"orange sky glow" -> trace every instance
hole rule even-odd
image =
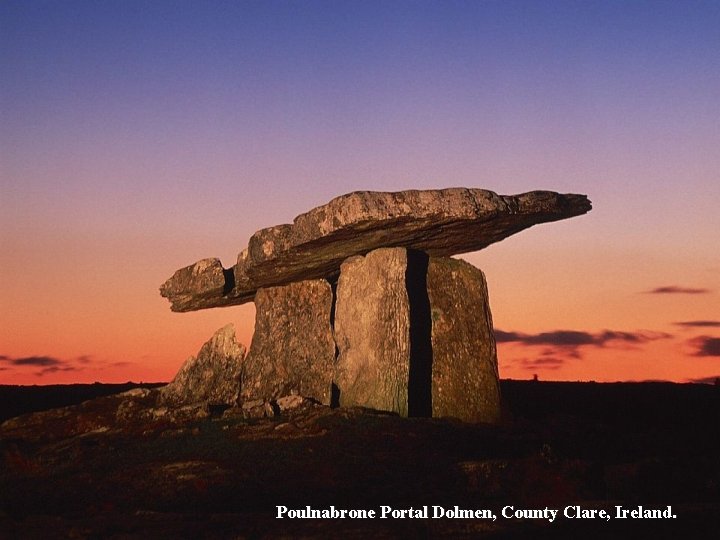
[[[19,1],[0,5],[0,384],[46,384],[167,380],[219,328],[233,321],[239,341],[249,347],[255,318],[253,304],[181,314],[172,313],[157,289],[176,269],[206,257],[219,257],[228,268],[256,229],[290,221],[298,214],[353,190],[393,191],[465,186],[512,194],[538,189],[587,194],[594,204],[589,215],[534,227],[481,251],[461,256],[487,273],[502,378],[554,380],[713,382],[720,374],[720,55],[720,10],[717,5],[652,2],[621,3],[425,2],[422,10],[402,3],[237,3],[170,9],[165,3],[44,6]]]

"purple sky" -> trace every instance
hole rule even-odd
[[[232,321],[247,346],[252,332],[252,306],[183,315],[172,314],[156,288],[177,268],[209,256],[219,256],[228,267],[254,230],[279,223],[343,193],[359,189],[392,190],[462,186],[487,188],[505,194],[541,189],[589,194],[595,208],[588,216],[535,228],[467,258],[487,272],[496,327],[528,337],[563,331],[586,333],[591,341],[564,356],[525,339],[500,344],[501,376],[529,377],[537,366],[555,366],[545,378],[686,380],[718,375],[717,326],[678,325],[686,321],[719,322],[720,222],[720,3],[716,2],[169,2],[42,2],[30,0],[0,3],[0,238],[3,256],[0,285],[0,382],[165,379],[217,328]],[[592,344],[604,331],[671,336],[632,344],[621,340]],[[29,358],[54,358],[58,364],[17,362]]]

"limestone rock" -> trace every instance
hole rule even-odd
[[[466,421],[492,423],[499,420],[499,384],[495,344],[485,279],[481,271],[463,260],[428,257],[423,253],[401,248],[384,248],[347,260],[342,266],[337,288],[335,335],[339,353],[334,381],[341,406],[360,406],[396,412],[404,416],[452,416]]]
[[[346,194],[295,218],[294,223],[275,226],[260,230],[251,237],[247,248],[241,252],[234,268],[223,271],[218,262],[200,272],[197,267],[203,262],[181,269],[161,287],[161,294],[170,300],[174,311],[185,311],[250,302],[258,289],[302,280],[332,277],[337,274],[343,261],[350,256],[367,253],[380,247],[404,247],[423,251],[432,256],[446,256],[478,250],[538,223],[555,221],[583,214],[591,209],[591,202],[583,195],[538,191],[512,196],[504,196],[482,189],[452,188],[439,190],[414,190],[392,193],[363,191]]]
[[[124,398],[144,398],[148,396],[152,393],[152,390],[149,388],[138,387],[140,388],[134,388],[118,394],[117,395]]]
[[[245,348],[236,341],[234,325],[229,324],[216,332],[202,347],[197,356],[189,358],[183,365],[171,383],[161,389],[160,403],[174,407],[199,403],[206,403],[210,405],[232,405],[237,401],[240,390],[240,380]]]
[[[281,412],[285,412],[296,409],[300,407],[309,401],[308,399],[300,395],[295,394],[281,397],[276,400],[277,406]]]
[[[408,413],[408,385],[410,354],[409,336],[410,332],[409,303],[405,280],[407,261],[407,250],[400,248],[383,248],[371,252],[364,256],[351,257],[342,264],[337,286],[337,294],[334,331],[339,353],[334,381],[338,392],[339,405],[345,407],[360,406],[397,412],[406,417]]]
[[[198,261],[194,264],[176,271],[174,275],[163,284],[160,289],[161,295],[172,299],[174,311],[190,311],[201,308],[207,303],[221,301],[227,291],[232,288],[232,283],[226,283],[227,279],[234,280],[232,272],[225,272],[219,259],[209,258]]]
[[[335,347],[331,325],[331,312],[333,305],[333,295],[330,283],[325,279],[298,282],[283,286],[259,289],[255,298],[256,310],[255,329],[250,349],[244,363],[242,374],[242,401],[261,399],[270,400],[295,393],[304,396],[311,397],[324,404],[330,404],[330,391],[335,355]]]
[[[148,421],[150,417],[150,408],[144,406],[139,401],[132,399],[126,399],[120,403],[116,411],[116,421],[122,424],[125,423],[129,423],[135,421]]]
[[[270,402],[262,399],[257,399],[243,402],[241,407],[234,407],[224,412],[222,417],[234,417],[241,416],[244,418],[262,418],[275,416],[275,410]]]
[[[170,407],[166,406],[154,407],[145,400],[127,399],[120,403],[116,411],[115,420],[119,425],[144,424],[148,426],[159,421],[168,424],[181,424],[192,421],[204,419],[210,416],[209,406],[207,402],[202,402],[179,406],[174,406]]]
[[[427,287],[431,309],[432,327],[432,417],[453,416],[466,421],[494,423],[500,420],[500,405],[499,382],[495,342],[486,281],[483,272],[465,261],[447,258],[430,258],[427,276]]]

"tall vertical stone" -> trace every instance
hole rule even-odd
[[[404,248],[382,248],[370,252],[365,256],[353,256],[343,262],[337,285],[334,325],[335,338],[339,352],[334,380],[338,393],[339,406],[360,406],[397,412],[404,416],[408,416],[408,383],[410,364],[410,315],[408,294],[406,286],[407,252]]]
[[[499,420],[499,387],[496,352],[486,282],[482,272],[465,261],[447,258],[432,258],[421,252],[402,248],[382,248],[361,256],[349,258],[343,263],[338,283],[334,330],[339,353],[335,374],[340,406],[362,406],[393,411],[405,416],[450,416],[471,422],[495,422]]]
[[[486,281],[483,272],[465,261],[448,258],[430,258],[427,279],[428,293],[431,307],[433,360],[432,367],[432,417],[450,416],[471,422],[498,422],[500,417],[500,396],[496,349]]]
[[[242,401],[258,399],[273,399],[294,393],[313,398],[325,404],[330,404],[330,392],[336,351],[331,328],[331,314],[333,303],[333,294],[329,282],[323,279],[296,282],[283,286],[259,289],[255,298],[256,312],[255,328],[250,348],[243,365],[241,396]]]

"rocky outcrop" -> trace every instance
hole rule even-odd
[[[234,268],[223,271],[216,259],[207,259],[177,272],[161,287],[161,294],[170,300],[173,311],[186,311],[244,303],[253,300],[257,289],[310,279],[326,278],[337,274],[343,261],[349,257],[384,247],[404,247],[422,251],[431,256],[446,256],[478,250],[538,223],[555,221],[583,214],[591,209],[591,202],[583,195],[536,191],[514,196],[504,196],[482,189],[453,188],[438,190],[413,190],[394,193],[362,191],[343,195],[294,219],[294,223],[276,226],[260,230],[251,237],[247,248],[241,252]]]
[[[499,381],[495,342],[486,281],[482,271],[463,260],[447,258],[430,258],[427,276],[427,289],[431,308],[432,330],[432,417],[452,416],[471,422],[496,423],[500,417],[500,404]]]
[[[339,406],[361,406],[398,412],[406,417],[408,413],[408,382],[410,362],[410,331],[409,302],[405,279],[407,267],[407,250],[400,248],[386,248],[373,251],[366,256],[351,257],[342,264],[337,286],[337,297],[334,332],[339,353],[334,381]]]
[[[330,389],[335,357],[335,344],[333,339],[331,323],[333,295],[330,283],[325,279],[298,282],[283,286],[259,289],[255,298],[256,312],[255,330],[249,352],[244,362],[242,373],[242,401],[269,400],[293,394],[310,396],[325,404],[330,405]]]
[[[202,347],[197,356],[189,358],[183,365],[171,383],[161,389],[159,404],[175,407],[200,403],[211,405],[234,405],[239,397],[241,373],[245,351],[245,347],[236,341],[234,325],[229,324],[216,332]]]

